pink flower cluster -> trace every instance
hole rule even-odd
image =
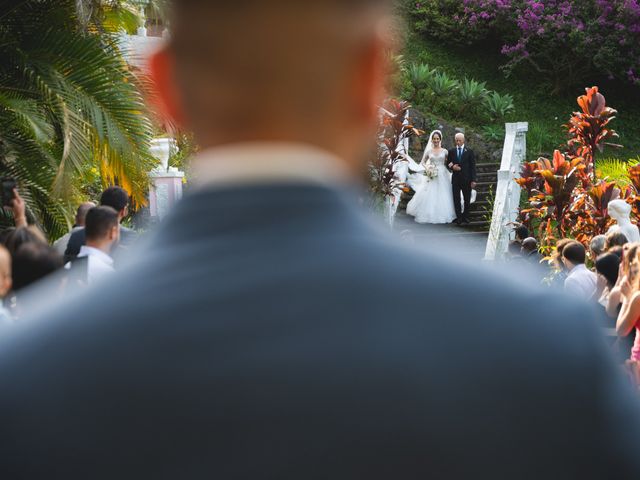
[[[562,71],[562,65],[549,65],[553,62],[567,64],[567,70],[575,70],[576,63],[597,72],[629,80],[640,85],[640,0],[463,0],[462,10],[458,16],[459,28],[469,28],[477,38],[495,36],[496,32],[505,42],[501,52],[510,58],[506,69],[513,68],[525,59],[548,71]]]

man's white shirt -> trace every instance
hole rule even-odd
[[[89,284],[93,283],[100,278],[115,271],[113,266],[114,262],[109,255],[98,249],[84,245],[81,248],[77,258],[87,257],[87,280]]]
[[[564,285],[567,292],[573,295],[586,299],[590,299],[596,291],[597,287],[597,278],[596,274],[587,269],[586,265],[582,264],[573,268],[566,279]]]

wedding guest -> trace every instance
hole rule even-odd
[[[617,248],[622,248],[620,272],[616,284],[609,294],[608,303],[606,310],[607,314],[612,318],[617,318],[619,314],[622,301],[622,291],[621,293],[622,282],[626,279],[633,283],[638,273],[637,269],[633,265],[633,261],[636,257],[637,252],[640,246],[638,243],[628,243],[621,247],[615,247],[611,250],[613,251]]]
[[[606,235],[598,235],[593,237],[589,245],[590,255],[594,261],[601,255],[606,251]]]
[[[519,225],[519,226],[515,228],[515,241],[521,244],[525,239],[530,237],[530,233],[528,228],[527,227],[523,225]]]
[[[158,97],[186,131],[193,131],[201,150],[191,165],[196,186],[168,217],[133,264],[69,304],[49,308],[9,338],[0,337],[0,479],[311,479],[542,479],[640,478],[640,411],[601,341],[593,312],[585,305],[449,258],[438,249],[422,253],[403,246],[359,209],[356,183],[363,178],[366,154],[375,140],[394,30],[392,3],[385,0],[239,1],[175,0],[170,38],[149,62]]]
[[[13,256],[12,268],[13,280],[13,290],[18,293],[22,290],[34,284],[60,269],[63,265],[63,259],[54,248],[40,242],[27,242],[19,247]]]
[[[53,245],[60,254],[64,255],[70,238],[72,234],[84,228],[85,224],[86,215],[90,209],[96,206],[93,202],[84,202],[78,207],[77,212],[75,218],[75,222],[72,228],[72,230],[56,241]]]
[[[508,260],[512,261],[515,260],[523,260],[522,251],[522,244],[517,241],[511,241],[508,245],[508,249],[507,256]]]
[[[572,241],[565,246],[562,251],[562,256],[563,262],[568,272],[568,275],[564,283],[565,291],[577,297],[587,300],[592,298],[596,290],[597,276],[587,268],[585,264],[586,258],[586,249],[582,244],[576,241]]]
[[[539,247],[538,243],[536,239],[532,237],[527,237],[522,242],[522,254],[525,259],[530,262],[536,265],[539,265],[542,259],[542,257],[539,252]]]
[[[609,299],[609,295],[617,283],[620,269],[620,257],[612,253],[605,253],[596,258],[595,266],[597,277],[597,289],[596,296],[599,304],[606,309]]]
[[[128,214],[129,210],[128,206],[130,201],[128,193],[121,187],[114,186],[108,188],[102,193],[100,201],[100,206],[107,206],[112,208],[118,212],[119,223],[121,223]],[[82,228],[72,234],[69,240],[64,254],[66,262],[78,256],[81,248],[86,243],[85,234],[85,229]],[[133,230],[121,225],[120,232],[120,239],[117,246],[118,251],[113,254],[121,254],[133,245],[137,239],[137,233]]]
[[[86,216],[85,236],[87,244],[82,246],[77,259],[86,262],[86,280],[89,285],[99,279],[114,272],[114,262],[111,253],[113,246],[118,242],[120,226],[118,213],[112,207],[101,206],[90,209]]]
[[[34,243],[46,246],[47,244],[46,239],[40,230],[31,226],[26,227],[21,227],[13,229],[10,231],[5,240],[5,246],[13,257],[22,245]]]
[[[620,259],[622,259],[623,253],[623,247],[621,246],[615,246],[611,248],[605,253],[610,253],[615,255]]]
[[[629,262],[629,269],[623,272],[623,277],[620,283],[621,302],[622,306],[618,315],[616,323],[616,331],[619,337],[626,337],[635,329],[635,341],[632,347],[629,360],[633,362],[640,362],[640,335],[638,331],[640,327],[640,275],[637,274],[640,267],[640,262],[638,256],[640,249],[637,248],[624,253],[633,255]]]
[[[620,231],[614,231],[606,235],[605,251],[611,250],[610,249],[615,246],[623,246],[628,243],[629,243],[627,237]]]
[[[8,250],[0,244],[0,325],[8,323],[11,321],[11,316],[8,310],[4,307],[3,302],[10,291],[12,286],[11,261],[11,256]]]

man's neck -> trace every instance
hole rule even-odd
[[[112,254],[111,253],[111,248],[112,244],[109,242],[95,242],[87,241],[85,246],[99,250],[108,255]]]

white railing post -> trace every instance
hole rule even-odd
[[[485,260],[500,260],[507,250],[512,229],[509,224],[515,222],[517,218],[521,192],[520,186],[514,181],[519,176],[522,162],[526,159],[526,134],[528,130],[528,123],[509,123],[505,125],[506,131],[501,165],[498,174],[498,182],[494,198],[494,205],[491,225],[485,255]]]

